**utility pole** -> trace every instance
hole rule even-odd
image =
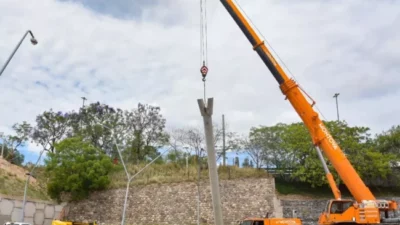
[[[222,116],[222,129],[223,135],[222,133],[223,141],[223,145],[222,152],[223,154],[222,153],[223,159],[223,166],[227,165],[226,164],[225,160],[226,156],[225,147],[225,124],[224,113]]]
[[[208,98],[207,107],[205,104],[203,99],[198,99],[198,104],[201,114],[203,118],[204,128],[206,143],[208,159],[209,177],[210,177],[211,189],[212,201],[214,216],[214,225],[223,225],[223,221],[221,205],[220,195],[218,174],[217,169],[215,152],[213,130],[212,118],[213,110],[213,98]]]
[[[337,121],[339,121],[339,114],[338,103],[338,99],[339,93],[335,93],[333,97],[334,98],[336,98],[336,102],[337,114]]]

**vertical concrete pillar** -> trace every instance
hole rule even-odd
[[[213,203],[214,219],[216,225],[223,225],[223,221],[222,214],[220,197],[219,186],[218,174],[217,169],[216,156],[214,144],[214,140],[212,119],[213,107],[213,98],[208,98],[207,105],[206,107],[203,99],[197,99],[201,115],[203,118],[206,143],[208,159],[209,174],[211,186],[212,202]]]

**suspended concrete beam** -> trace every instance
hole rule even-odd
[[[208,98],[207,105],[206,107],[203,99],[197,99],[201,115],[203,118],[206,143],[208,159],[209,174],[211,186],[211,190],[213,207],[214,215],[215,225],[223,225],[223,219],[222,215],[220,195],[219,186],[219,182],[217,169],[216,156],[214,145],[214,140],[212,119],[213,109],[213,98]]]

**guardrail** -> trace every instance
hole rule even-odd
[[[262,168],[265,170],[270,174],[273,175],[278,175],[276,174],[285,175],[289,175],[293,173],[294,169],[292,168]]]

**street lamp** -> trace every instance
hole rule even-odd
[[[4,158],[4,147],[5,143],[4,136],[4,132],[0,132],[0,136],[2,139],[2,145],[1,154],[1,158]]]
[[[81,97],[83,101],[82,108],[84,108],[84,104],[87,99],[86,97]]]
[[[124,225],[125,223],[125,215],[127,204],[128,195],[130,184],[134,178],[138,175],[149,166],[152,164],[165,153],[169,151],[171,149],[168,149],[159,155],[150,162],[135,174],[132,176],[131,177],[128,173],[128,178],[126,190],[124,203],[123,212],[122,218],[121,225]]]
[[[39,157],[36,163],[32,169],[31,172],[25,174],[28,175],[25,185],[24,193],[23,204],[22,209],[21,222],[24,222],[24,214],[26,202],[26,198],[27,192],[29,181],[31,176],[34,177],[33,174],[34,171],[41,158],[41,157],[45,150],[42,150],[40,153]]]
[[[83,115],[83,111],[85,102],[87,99],[86,97],[81,97],[81,98],[83,101],[82,108],[82,112],[81,117]],[[80,127],[82,130],[82,124],[83,120],[84,119],[80,118]]]
[[[122,216],[121,225],[124,225],[125,221],[125,216],[127,204],[129,190],[130,184],[134,178],[138,175],[149,166],[152,164],[165,153],[169,151],[171,149],[168,149],[159,155],[141,169],[135,174],[132,177],[129,173],[126,167],[120,150],[117,143],[113,130],[107,126],[99,123],[99,125],[100,125],[107,129],[111,131],[114,144],[116,146],[120,159],[125,171],[127,178],[127,185],[126,190],[124,203]]]
[[[339,121],[339,116],[338,103],[338,99],[339,93],[335,93],[333,97],[334,98],[336,98],[336,102],[337,114],[337,121]]]
[[[3,72],[16,52],[20,46],[23,40],[24,40],[28,33],[31,35],[31,39],[30,40],[33,45],[36,45],[38,42],[36,38],[34,37],[33,33],[29,30],[28,29],[17,45],[12,53],[7,60],[0,72],[0,76],[1,76]]]

